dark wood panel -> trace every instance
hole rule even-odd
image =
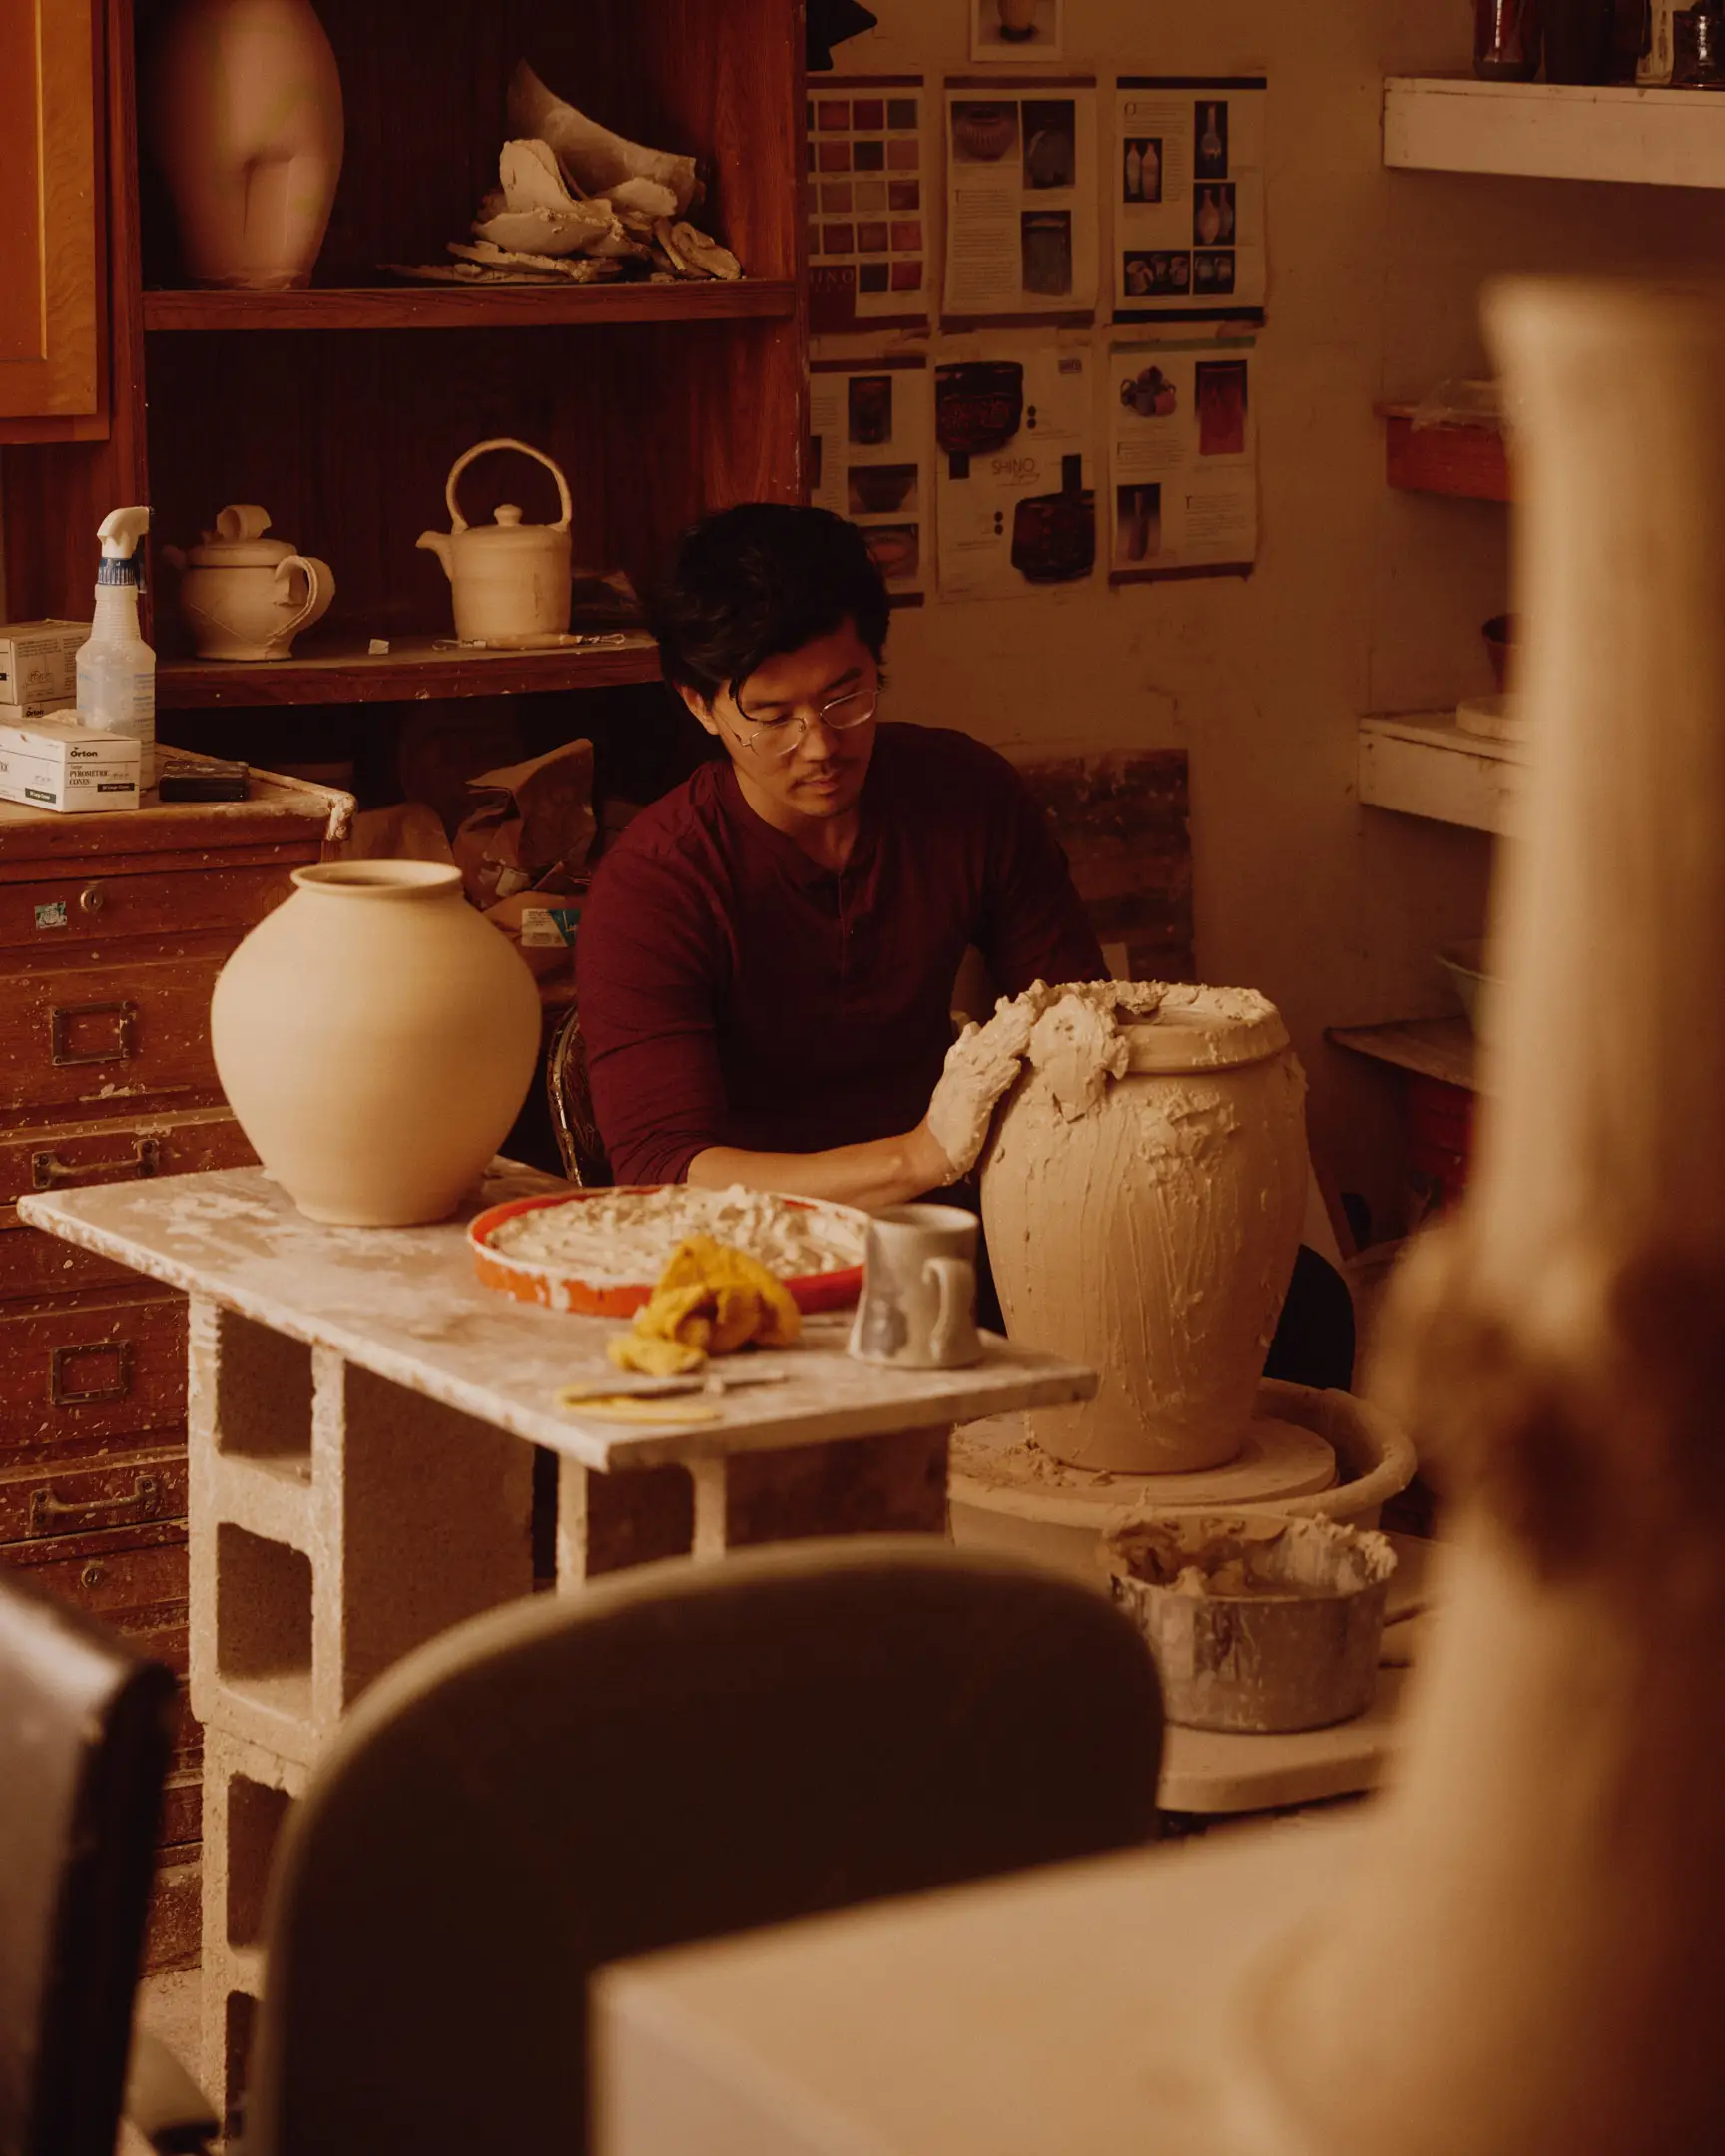
[[[179,1443],[64,1465],[47,1463],[0,1466],[0,1547],[14,1555],[11,1545],[38,1543],[185,1518],[187,1499],[187,1459],[184,1445]]]
[[[186,1409],[186,1312],[184,1299],[154,1286],[136,1296],[78,1297],[31,1307],[0,1306],[0,1457],[48,1448],[64,1440],[108,1439],[180,1426]]]
[[[8,450],[1,456],[8,612],[15,619],[91,616],[98,524],[114,507],[150,501],[145,465],[143,347],[138,259],[132,0],[107,0],[102,58],[108,127],[100,175],[108,270],[104,350],[108,420],[106,439],[77,439]]]
[[[115,875],[99,858],[40,881],[0,882],[0,947],[17,946],[46,950],[189,930],[247,929],[289,895],[292,887],[288,863],[230,868],[214,863],[200,867]]]
[[[15,1226],[0,1236],[0,1299],[23,1298],[37,1299],[99,1289],[129,1288],[138,1285],[140,1276],[108,1259],[40,1231]],[[8,1208],[7,1217],[16,1219],[15,1212]]]
[[[200,1858],[177,1851],[166,1853],[152,1886],[142,1966],[145,1974],[196,1968],[201,1954],[202,1875]]]
[[[256,1157],[237,1121],[226,1109],[200,1109],[180,1115],[51,1124],[0,1132],[0,1299],[38,1292],[20,1284],[34,1263],[22,1255],[25,1245],[45,1240],[71,1255],[75,1247],[18,1224],[15,1203],[20,1194],[250,1165]]]
[[[27,970],[17,954],[0,980],[0,1098],[23,1109],[81,1105],[94,1114],[103,1105],[129,1115],[142,1100],[194,1093],[220,1096],[208,1035],[210,997],[227,952],[204,950],[144,962],[116,963],[107,952],[93,953],[90,965]]]
[[[205,332],[240,330],[485,329],[793,317],[797,304],[797,286],[792,278],[749,278],[731,282],[622,282],[554,290],[506,286],[469,288],[433,284],[267,292],[183,289],[147,291],[143,299],[144,325],[152,332]],[[167,355],[158,350],[151,364],[170,363]]]
[[[624,644],[558,651],[483,654],[441,650],[429,639],[403,639],[389,655],[370,657],[354,642],[342,651],[327,652],[313,639],[289,661],[246,663],[185,659],[163,663],[158,670],[158,708],[180,710],[442,700],[632,685],[661,678],[657,646],[643,636]]]

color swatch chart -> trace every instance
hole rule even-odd
[[[927,207],[922,128],[924,96],[920,78],[848,78],[834,76],[807,102],[812,328],[818,333],[846,327],[858,321],[925,321],[928,311],[926,257]]]

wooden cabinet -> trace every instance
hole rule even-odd
[[[183,1675],[186,1661],[186,1307],[180,1295],[19,1223],[15,1202],[21,1193],[243,1164],[254,1157],[220,1093],[209,1051],[208,1008],[214,973],[245,931],[289,893],[291,867],[318,858],[344,797],[257,775],[249,804],[66,817],[0,804],[0,1557],[114,1625]],[[197,1953],[197,1729],[183,1707],[149,1958],[158,1967]]]
[[[29,439],[96,419],[99,397],[99,348],[105,323],[98,247],[99,134],[96,124],[99,71],[90,0],[0,0],[0,440]]]

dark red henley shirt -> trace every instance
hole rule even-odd
[[[714,1146],[801,1154],[906,1132],[922,1119],[950,1041],[950,995],[965,946],[976,945],[1002,993],[1017,993],[1034,981],[1104,978],[1106,968],[1055,837],[1008,762],[961,733],[890,723],[879,728],[861,803],[861,823],[853,856],[840,874],[821,867],[747,807],[730,764],[710,764],[633,820],[597,870],[576,940],[578,994],[597,1119],[619,1182],[679,1182],[697,1153]]]

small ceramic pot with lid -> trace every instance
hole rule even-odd
[[[180,603],[200,658],[246,661],[280,660],[288,657],[296,634],[323,618],[336,592],[333,574],[325,563],[297,552],[290,541],[266,538],[272,519],[261,505],[239,504],[225,507],[199,545],[187,551],[167,547],[166,556],[181,573]]]
[[[451,528],[447,533],[423,531],[416,545],[437,554],[451,585],[456,637],[463,643],[515,646],[554,642],[568,631],[572,591],[571,538],[572,501],[567,481],[555,462],[528,444],[508,437],[478,443],[455,461],[445,485]],[[559,492],[561,518],[553,525],[524,524],[521,508],[509,502],[498,506],[492,524],[472,528],[459,510],[456,486],[465,468],[480,456],[505,448],[535,459],[553,473]]]

